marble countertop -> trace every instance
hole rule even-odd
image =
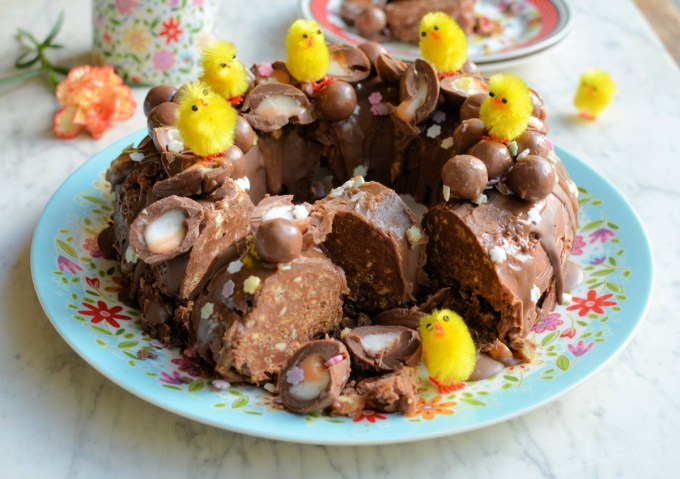
[[[660,477],[680,466],[677,445],[680,435],[680,382],[674,364],[680,360],[680,323],[675,302],[680,284],[680,207],[676,177],[680,177],[675,142],[680,132],[680,72],[631,1],[604,0],[597,2],[573,2],[574,28],[563,42],[533,60],[509,69],[540,89],[546,103],[553,141],[593,166],[613,183],[635,207],[652,241],[656,260],[656,287],[647,318],[627,348],[592,378],[553,402],[523,416],[473,432],[414,443],[384,446],[326,447],[285,443],[237,434],[197,423],[153,406],[118,387],[82,360],[61,338],[44,315],[33,288],[29,266],[30,239],[46,202],[61,183],[93,154],[144,125],[141,107],[132,120],[119,124],[98,141],[83,136],[67,142],[53,138],[50,119],[57,106],[54,97],[41,81],[33,81],[1,89],[0,141],[6,148],[0,159],[0,379],[0,468],[7,477],[51,478],[108,477],[518,477]],[[91,42],[90,1],[0,0],[0,78],[9,74],[20,49],[11,36],[19,26],[44,36],[62,8],[67,13],[61,40],[63,62],[72,65],[87,61]],[[238,43],[245,64],[283,56],[282,39],[288,24],[296,17],[296,1],[252,0],[221,8],[221,32]],[[575,122],[571,100],[581,71],[592,65],[608,70],[619,85],[613,106],[596,123]],[[146,90],[133,91],[140,105]]]

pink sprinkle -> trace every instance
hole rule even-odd
[[[156,339],[152,339],[149,344],[153,347],[156,348],[162,348],[163,346],[163,345],[160,341]]]
[[[344,356],[342,354],[338,354],[328,359],[324,364],[327,368],[331,367],[339,363],[344,360]]]
[[[383,103],[379,103],[371,106],[370,110],[371,112],[374,116],[384,116],[388,114],[388,110],[385,104]]]
[[[296,385],[304,381],[304,370],[296,366],[295,366],[287,371],[286,375],[286,379],[289,384]]]
[[[269,63],[263,63],[259,65],[258,64],[257,70],[259,75],[266,78],[270,76],[273,72],[273,68],[271,64]]]
[[[446,113],[438,110],[433,114],[432,119],[434,122],[438,124],[444,122],[446,119]]]
[[[216,379],[211,382],[212,386],[217,389],[223,389],[221,390],[227,389],[231,386],[229,382],[224,380]]]
[[[554,150],[554,145],[553,141],[547,138],[546,137],[546,142],[550,151]]]
[[[369,94],[368,100],[371,105],[376,105],[382,102],[382,96],[380,92],[373,92],[370,96]]]

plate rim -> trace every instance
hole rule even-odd
[[[635,291],[636,302],[632,302],[628,311],[635,309],[635,325],[608,356],[592,365],[587,365],[585,371],[570,376],[551,392],[541,399],[524,406],[513,406],[510,411],[453,430],[449,427],[431,430],[424,428],[405,436],[395,429],[395,437],[371,437],[351,436],[338,439],[322,438],[307,430],[304,436],[292,436],[269,426],[256,431],[247,423],[241,427],[238,420],[225,424],[196,412],[180,407],[181,401],[174,405],[172,401],[164,400],[161,393],[155,394],[123,380],[124,374],[113,373],[97,360],[96,356],[84,350],[69,336],[66,322],[53,317],[53,313],[48,306],[39,270],[41,256],[47,249],[41,238],[54,236],[46,233],[47,215],[63,201],[64,192],[84,181],[91,182],[97,177],[78,178],[90,169],[100,174],[101,170],[99,163],[106,160],[105,156],[139,140],[145,133],[144,129],[114,143],[94,155],[73,171],[52,195],[42,211],[31,241],[30,261],[31,275],[37,297],[49,321],[74,352],[105,377],[127,391],[145,401],[182,417],[222,429],[263,438],[302,444],[355,446],[411,442],[459,434],[483,428],[509,420],[537,409],[557,399],[582,384],[616,358],[628,346],[639,330],[648,314],[653,295],[655,279],[655,266],[653,250],[647,231],[636,211],[620,191],[594,168],[565,149],[555,146],[557,154],[569,164],[567,170],[571,172],[573,168],[584,170],[595,179],[589,180],[601,185],[625,208],[620,218],[626,218],[640,236],[643,244],[636,244],[636,254],[645,258],[639,263],[648,265],[646,269],[636,271],[636,275],[648,277],[647,281],[640,280],[640,286],[646,286],[641,296],[639,290]],[[82,185],[77,190],[82,192]]]

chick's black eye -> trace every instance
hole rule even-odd
[[[322,33],[320,29],[319,30],[318,29],[316,33],[320,35],[322,34],[320,33]]]
[[[493,98],[495,95],[494,93],[490,91],[489,94],[489,96]]]
[[[425,32],[421,32],[421,36],[424,37],[428,36],[427,35],[427,33]]]
[[[236,59],[236,55],[234,54],[232,57],[232,59]]]
[[[308,36],[306,33],[301,36],[305,39],[309,38],[308,37]]]
[[[225,68],[227,66],[226,63],[221,63],[220,66],[221,68]]]
[[[203,93],[204,96],[208,95],[209,91],[207,88],[205,89],[204,89],[202,93]]]
[[[194,112],[198,110],[198,107],[195,105],[194,104],[191,108]]]
[[[436,31],[440,30],[439,29],[439,28],[436,24],[434,27],[435,32]]]
[[[502,98],[502,103],[505,104],[507,103],[507,99],[506,98]]]
[[[432,323],[428,323],[427,325],[426,323],[426,329],[431,330],[432,330],[433,326]]]
[[[444,315],[443,318],[444,321],[447,322],[451,319],[450,318],[448,315]]]

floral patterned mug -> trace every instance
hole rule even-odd
[[[211,39],[216,7],[216,0],[93,0],[94,59],[97,64],[109,63],[127,83],[142,85],[169,84],[179,85],[200,75],[199,59],[201,50]]]

